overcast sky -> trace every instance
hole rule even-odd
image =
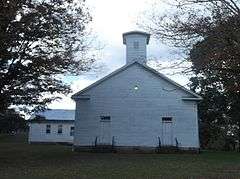
[[[65,78],[69,82],[74,93],[86,87],[94,82],[125,64],[125,47],[122,43],[122,33],[133,30],[141,30],[137,25],[137,23],[141,18],[144,12],[150,12],[154,3],[154,2],[158,1],[159,12],[164,11],[165,5],[158,0],[87,0],[93,17],[93,21],[91,25],[94,33],[97,37],[97,39],[104,48],[99,52],[101,58],[100,62],[106,66],[99,72],[90,72],[81,76],[73,78]],[[168,47],[160,42],[155,40],[152,37],[148,46],[147,53],[148,58],[154,58],[158,59],[163,63],[167,61],[167,63],[172,60],[172,57]],[[62,109],[75,109],[75,104],[70,97],[72,94],[67,95],[69,96],[63,96],[63,99],[61,101],[57,101],[48,106],[49,108]],[[178,75],[168,76],[182,85],[186,85],[188,81],[186,77]],[[163,73],[167,72],[161,71]]]

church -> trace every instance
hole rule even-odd
[[[182,150],[191,150],[198,151],[199,147],[199,133],[197,104],[203,98],[173,81],[157,71],[147,66],[147,45],[149,44],[150,34],[139,31],[131,31],[123,34],[123,44],[126,45],[126,64],[120,68],[89,86],[73,95],[72,98],[76,102],[75,119],[75,130],[73,144],[74,150],[79,151],[88,150],[98,146],[106,147],[110,146],[117,150],[154,150],[161,147],[176,147]]]

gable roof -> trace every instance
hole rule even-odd
[[[150,34],[145,32],[139,31],[129,31],[131,32],[127,32],[122,34],[123,38],[123,44],[126,44],[126,37],[127,35],[138,34],[142,35],[147,37],[147,44],[149,44],[150,36]]]
[[[47,110],[39,112],[36,113],[31,116],[30,119],[32,121],[57,121],[55,122],[60,121],[74,121],[75,119],[75,110],[58,109],[50,109],[52,110]],[[35,120],[33,119],[37,116],[43,117],[46,119],[40,120]]]
[[[194,96],[196,98],[188,98],[191,99],[202,100],[202,97],[190,90],[175,82],[167,77],[161,73],[146,65],[135,61],[135,62],[128,64],[127,64],[122,67],[118,69],[106,76],[92,84],[82,90],[81,90],[73,95],[72,96],[71,98],[73,99],[77,99],[79,95],[80,95],[84,92],[85,92],[94,87],[107,80],[113,76],[125,70],[131,66],[135,64],[136,64],[142,67],[146,70],[149,71],[159,77],[165,80],[171,84]]]

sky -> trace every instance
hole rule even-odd
[[[77,92],[91,84],[120,67],[124,65],[126,61],[125,54],[125,47],[122,42],[122,33],[129,31],[136,30],[142,30],[137,24],[145,12],[150,12],[156,1],[158,1],[159,12],[164,11],[165,5],[158,0],[87,0],[88,5],[93,18],[91,26],[94,34],[97,38],[96,43],[103,47],[99,53],[100,62],[105,67],[98,71],[91,71],[82,75],[73,78],[67,77],[64,79],[71,84],[71,88],[74,92],[66,96],[62,96],[63,100],[56,101],[49,105],[49,108],[56,109],[75,109],[75,105],[74,101],[70,98],[73,93]],[[156,40],[151,37],[147,50],[147,57],[150,58],[158,59],[161,63],[166,64],[171,63],[172,58],[172,54],[169,47]],[[186,85],[188,83],[188,79],[181,75],[171,75],[170,78],[182,85]],[[167,71],[159,71],[163,73],[167,75]]]

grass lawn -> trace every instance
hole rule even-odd
[[[72,152],[70,146],[54,145],[30,145],[14,137],[4,136],[0,136],[0,178],[32,179],[39,178],[69,178],[71,179],[78,178],[82,179],[87,178],[129,178],[133,179],[150,178],[229,178],[240,178],[240,153],[230,152],[204,152],[200,154],[120,154],[80,153]]]

